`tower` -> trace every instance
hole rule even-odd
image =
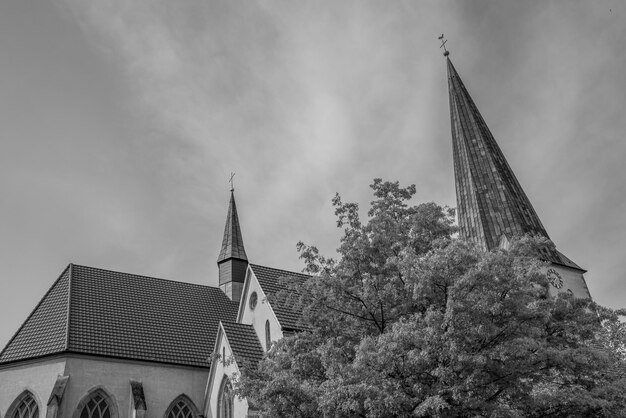
[[[217,261],[219,272],[219,287],[231,300],[239,302],[245,278],[248,262],[247,256],[244,247],[236,206],[234,195],[234,190],[231,186],[231,194],[221,249]]]
[[[472,242],[484,250],[490,250],[500,246],[506,246],[510,237],[531,234],[549,237],[544,227],[490,131],[487,125],[449,58],[449,51],[445,51],[447,66],[450,111],[458,220],[460,234],[462,238]],[[585,270],[558,251],[545,252],[545,260],[550,262],[551,266],[546,269],[547,276],[553,287],[552,292],[568,291],[579,297],[590,297],[583,275]]]

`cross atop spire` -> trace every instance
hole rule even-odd
[[[231,171],[230,180],[229,178],[230,187],[230,191],[233,192],[234,190],[234,183],[233,179],[236,173],[232,172]]]
[[[440,48],[443,48],[444,50],[444,51],[443,55],[447,57],[448,55],[449,57],[449,52],[446,48],[445,43],[446,45],[447,41],[448,40],[444,39],[444,35],[443,33],[437,38],[442,41]]]

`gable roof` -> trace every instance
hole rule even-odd
[[[222,326],[227,339],[236,361],[239,367],[250,367],[255,368],[259,361],[263,358],[264,354],[261,344],[252,325],[233,322],[222,322]]]
[[[84,266],[70,264],[53,285],[0,354],[0,364],[69,352],[204,367],[209,367],[208,360],[214,345],[219,321],[235,321],[238,304],[232,301],[218,288],[130,274]]]
[[[291,272],[283,270],[252,264],[249,265],[254,273],[261,287],[267,296],[271,298],[285,288],[280,282],[284,279],[291,282],[300,283],[313,277],[307,274]],[[282,300],[272,300],[271,306],[281,326],[285,330],[298,330],[302,328],[300,324],[301,312],[293,304],[288,301]]]

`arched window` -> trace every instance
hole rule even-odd
[[[74,415],[74,418],[117,418],[118,416],[116,406],[114,402],[108,394],[102,389],[98,388],[98,389],[93,390],[80,402]]]
[[[266,351],[269,351],[271,347],[271,341],[270,324],[268,319],[265,324],[265,337]]]
[[[233,418],[233,409],[234,407],[232,387],[227,376],[224,376],[220,388],[218,395],[218,409],[217,418]]]
[[[182,394],[172,401],[165,414],[165,418],[195,418],[199,415],[197,409],[191,400],[186,395]]]
[[[26,390],[19,395],[8,410],[6,416],[8,418],[39,418],[39,408],[34,396],[30,391]]]

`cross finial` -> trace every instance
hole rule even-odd
[[[235,175],[235,173],[233,172],[231,172],[230,178],[229,180],[231,188],[230,189],[231,192],[234,191],[234,183],[233,179]]]
[[[438,39],[442,41],[440,48],[443,48],[444,50],[444,51],[443,55],[447,57],[449,55],[449,51],[447,50],[445,44],[448,42],[446,41],[448,40],[444,39],[444,35],[442,32],[441,36],[438,37]]]

